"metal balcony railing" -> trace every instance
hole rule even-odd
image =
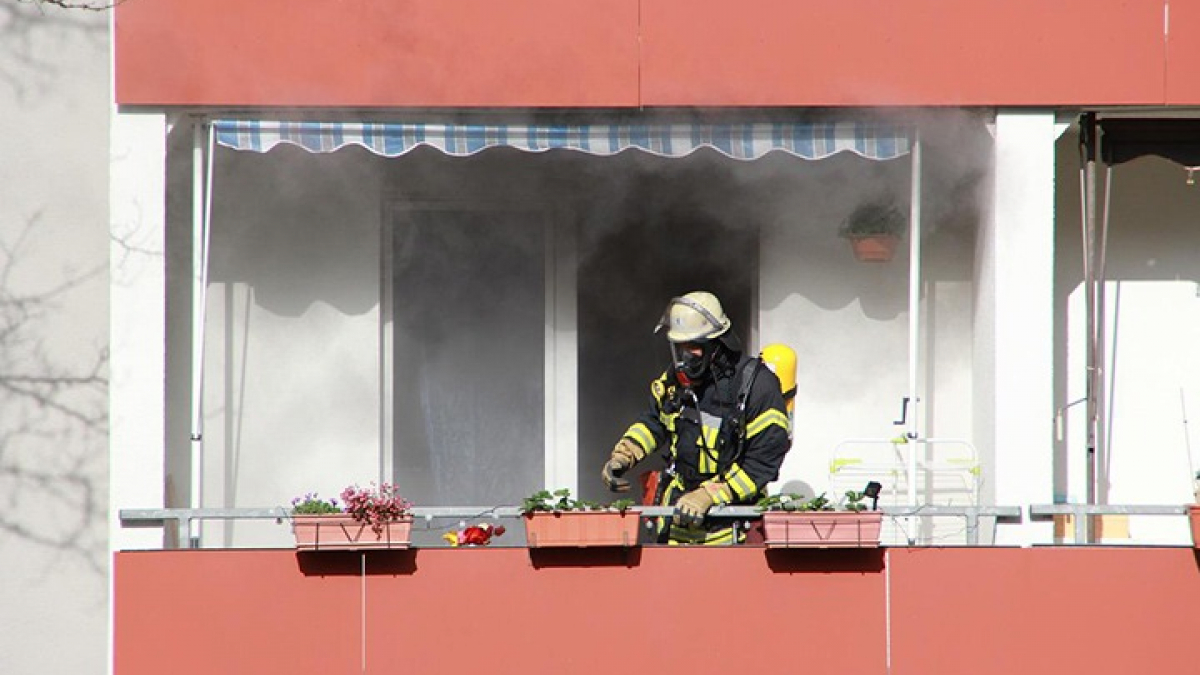
[[[1083,504],[1039,504],[1029,506],[1029,515],[1031,520],[1047,520],[1055,517],[1068,515],[1072,516],[1072,522],[1074,533],[1074,544],[1088,544],[1092,538],[1089,533],[1090,525],[1093,516],[1113,515],[1186,515],[1189,508],[1185,505],[1105,505]]]
[[[197,548],[200,542],[192,535],[193,523],[205,520],[274,520],[281,523],[291,518],[290,509],[283,507],[266,508],[189,508],[123,509],[118,513],[124,527],[174,527],[178,543],[186,542],[188,548]],[[888,517],[897,519],[951,517],[965,519],[966,545],[979,545],[980,523],[985,520],[1000,522],[1021,521],[1022,509],[1016,506],[943,506],[925,505],[916,507],[883,507],[879,509]],[[519,518],[523,512],[519,507],[419,507],[412,510],[414,518],[428,520],[436,519]],[[709,511],[710,517],[727,518],[749,521],[760,519],[762,513],[754,506],[718,506]],[[675,508],[656,506],[640,506],[639,510],[642,516],[650,518],[675,515]]]

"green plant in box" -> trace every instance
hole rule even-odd
[[[548,490],[539,490],[523,500],[522,507],[523,512],[527,514],[539,512],[601,511],[606,510],[625,511],[635,504],[631,499],[623,499],[617,500],[607,505],[588,500],[572,499],[569,488],[562,488],[552,492]]]

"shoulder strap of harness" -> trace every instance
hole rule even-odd
[[[757,376],[760,366],[766,366],[760,357],[756,357],[748,360],[740,373],[741,381],[738,392],[736,413],[739,417],[744,418],[745,410],[751,389]]]
[[[735,452],[729,453],[721,453],[722,459],[718,465],[718,474],[722,474],[733,464],[740,460],[744,450],[745,432],[745,412],[751,390],[758,374],[760,366],[765,367],[765,363],[758,356],[746,360],[739,373],[740,383],[738,389],[734,412],[722,422],[722,427],[719,437],[721,443],[726,447],[732,446]]]

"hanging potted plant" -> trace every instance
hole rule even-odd
[[[839,228],[839,235],[849,241],[856,259],[866,262],[886,262],[891,260],[898,244],[906,229],[907,220],[905,215],[891,198],[886,198],[861,204],[852,212]]]
[[[847,491],[841,508],[837,509],[823,494],[809,500],[794,494],[783,494],[764,497],[757,505],[762,514],[764,541],[768,548],[873,548],[879,546],[883,512],[868,509],[862,500],[868,495],[863,492]]]
[[[351,485],[341,492],[342,506],[338,505],[337,500],[323,500],[313,493],[294,499],[292,505],[292,521],[297,549],[303,550],[407,549],[410,545],[412,525],[411,503],[399,495],[395,486],[385,483],[377,487],[373,484],[367,488]]]
[[[589,501],[572,499],[567,488],[554,491],[541,490],[524,499],[522,508],[525,520],[527,541],[529,548],[556,547],[621,546],[630,547],[638,545],[640,516],[638,509],[632,508],[634,501],[626,499],[618,500],[607,506]]]

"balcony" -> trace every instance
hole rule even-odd
[[[539,550],[524,548],[519,526],[488,548],[447,548],[436,544],[443,523],[482,512],[474,509],[418,509],[413,549],[397,551],[300,552],[290,549],[192,549],[117,552],[115,560],[115,672],[120,675],[171,672],[549,673],[682,672],[736,666],[759,672],[785,667],[804,671],[909,674],[1025,672],[1069,660],[1071,672],[1193,672],[1193,638],[1200,629],[1200,554],[1185,546],[985,546],[889,546],[859,549],[766,549],[760,545]],[[885,518],[949,518],[1004,527],[1023,518],[1150,513],[1176,519],[1187,507],[1043,506],[908,511],[888,507]],[[125,525],[170,525],[188,543],[190,521],[249,517],[286,527],[286,513],[278,509],[170,509],[121,512]],[[517,514],[497,508],[485,514],[504,522]],[[725,515],[753,519],[751,513],[728,508]]]

